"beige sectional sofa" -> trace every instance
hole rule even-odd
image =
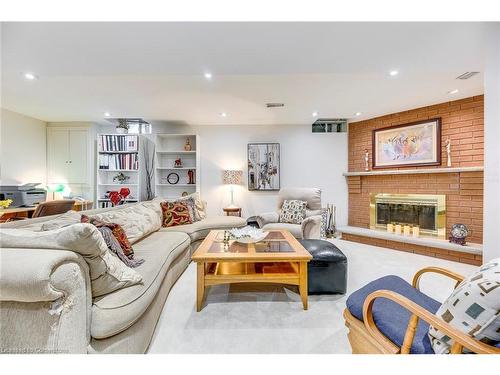
[[[84,211],[86,215],[122,215],[122,220],[129,215],[128,230],[141,229],[131,235],[134,239],[133,248],[137,258],[141,258],[146,261],[135,269],[142,277],[142,282],[98,297],[93,297],[90,285],[89,268],[85,260],[78,253],[68,250],[28,248],[0,248],[1,262],[0,267],[0,319],[1,329],[0,348],[1,352],[126,353],[143,353],[147,350],[157,322],[171,288],[189,264],[192,252],[211,229],[241,227],[246,224],[244,219],[232,216],[206,218],[193,224],[167,228],[158,228],[156,217],[148,218],[155,224],[133,223],[140,217],[136,211],[148,204],[154,205],[158,202],[151,201],[125,205],[113,208]],[[0,225],[0,237],[3,229],[27,229],[31,231],[40,231],[41,227],[57,217],[47,217],[38,219],[19,221]]]

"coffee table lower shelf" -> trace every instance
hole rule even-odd
[[[307,290],[307,262],[229,262],[197,262],[197,299],[196,308],[198,312],[202,309],[206,287],[216,285],[238,283],[273,283],[299,286],[299,290],[304,309],[306,311],[308,307]]]

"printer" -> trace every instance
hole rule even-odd
[[[33,206],[46,200],[46,190],[41,188],[35,187],[41,184],[39,183],[28,183],[23,185],[17,186],[12,185],[8,186],[0,186],[0,200],[10,199],[13,201],[10,207],[26,207]]]

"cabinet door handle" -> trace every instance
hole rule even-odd
[[[69,162],[70,163],[72,163],[71,159]]]

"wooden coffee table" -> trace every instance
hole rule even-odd
[[[307,264],[312,258],[309,252],[286,230],[280,230],[270,231],[269,235],[262,241],[254,244],[243,244],[232,241],[225,244],[223,240],[224,230],[212,230],[192,256],[192,260],[197,263],[197,292],[196,311],[201,311],[206,287],[214,285],[237,283],[278,283],[298,286],[304,310],[308,308]]]

